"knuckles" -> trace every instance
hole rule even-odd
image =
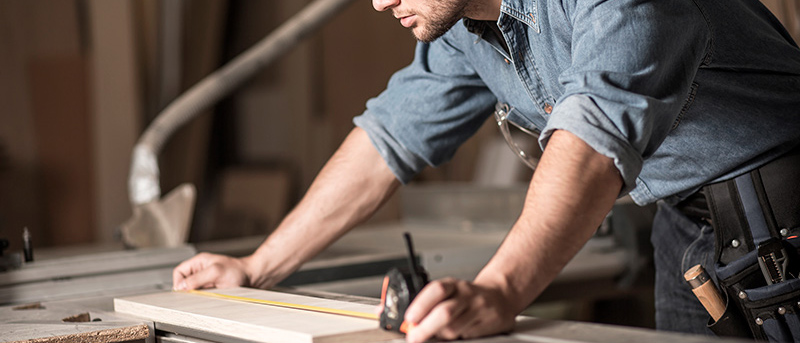
[[[484,288],[467,281],[448,278],[431,282],[429,291],[438,296],[441,302],[431,311],[430,315],[438,318],[443,324],[434,330],[433,335],[444,340],[450,340],[474,338],[508,331],[513,329],[515,314],[508,313],[510,304],[507,304],[502,294],[496,290]]]

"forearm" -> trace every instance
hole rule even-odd
[[[566,131],[556,131],[551,138],[532,180],[522,213],[496,254],[475,280],[476,284],[504,289],[508,299],[515,299],[516,314],[537,297],[592,235],[612,206],[622,186],[622,180],[611,159],[599,154],[577,137]]]
[[[370,141],[366,133],[359,128],[355,128],[320,172],[301,201],[284,219],[278,227],[252,255],[246,258],[250,269],[248,272],[251,285],[264,288],[270,286],[284,278],[349,230],[371,216],[390,196],[398,187],[399,183]]]

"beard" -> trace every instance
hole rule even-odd
[[[432,42],[442,36],[448,31],[460,20],[465,16],[465,10],[467,5],[467,1],[461,0],[441,0],[435,2],[429,9],[422,26],[416,24],[412,29],[412,33],[417,40],[426,43]]]

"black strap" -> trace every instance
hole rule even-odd
[[[800,179],[800,145],[788,153],[766,165],[727,181],[720,182],[703,187],[712,222],[717,238],[715,255],[721,264],[726,265],[744,256],[749,252],[755,250],[759,244],[773,237],[778,238],[800,234]]]
[[[754,246],[757,246],[772,237],[778,237],[776,233],[770,232],[756,189],[756,185],[753,181],[752,172],[738,176],[733,180],[738,190],[738,196],[741,202],[743,214],[746,219],[746,222],[752,235]],[[758,184],[759,188],[763,190],[763,184]]]
[[[706,185],[704,190],[709,208],[716,238],[715,251],[716,260],[726,265],[744,256],[755,248],[750,230],[746,225],[747,220],[742,209],[741,201],[738,195],[738,188],[733,180]]]

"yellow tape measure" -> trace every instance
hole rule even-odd
[[[279,307],[317,312],[347,316],[373,320],[378,320],[378,315],[374,314],[347,310],[336,309],[314,306],[282,302],[259,299],[230,295],[221,294],[197,290],[189,290],[183,292],[217,298],[261,304]]]

